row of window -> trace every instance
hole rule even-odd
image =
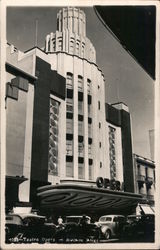
[[[66,83],[66,88],[71,89],[73,89],[73,84],[74,86],[73,81],[73,74],[69,72],[67,72]],[[83,91],[83,83],[84,85],[83,81],[83,77],[80,75],[78,75],[78,91]],[[87,89],[89,95],[91,91],[91,80],[89,79],[87,79]]]
[[[82,57],[82,58],[84,57],[85,45],[83,42],[81,44],[79,40],[78,40],[75,42],[74,38],[71,38],[69,44],[69,53],[71,54],[75,54]],[[48,51],[52,50],[51,49],[51,45],[54,52],[55,50],[56,52],[56,42],[54,37],[52,40],[52,43],[49,39],[48,44]],[[57,51],[62,51],[63,49],[63,42],[62,37],[59,37],[57,41]]]
[[[73,162],[66,162],[66,177],[74,177],[74,175]],[[84,163],[79,163],[78,166],[78,179],[85,179],[85,172]],[[93,180],[93,177],[94,169],[92,165],[89,165],[89,180]]]
[[[66,133],[71,134],[73,134],[73,120],[71,119],[66,119]],[[83,121],[78,121],[78,133],[79,135],[83,135],[84,133],[84,125]],[[88,125],[88,137],[90,137],[91,139],[92,135],[92,126],[89,122]]]
[[[73,140],[66,140],[66,155],[73,155]],[[82,142],[78,142],[78,155],[83,157],[84,155],[84,143]],[[88,144],[88,154],[90,158],[92,155],[92,145],[90,144]]]

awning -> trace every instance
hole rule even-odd
[[[140,204],[138,205],[142,213],[147,214],[155,214],[154,209],[153,207],[148,204]]]
[[[72,211],[72,214],[78,211],[84,211],[82,212],[93,211],[97,212],[101,211],[105,211],[105,213],[112,212],[119,213],[120,211],[124,212],[129,210],[137,206],[137,204],[143,202],[144,200],[141,195],[126,192],[109,190],[95,187],[87,187],[83,185],[67,184],[59,184],[57,185],[44,186],[37,189],[37,194],[40,199],[41,208],[54,208],[54,211],[59,210]]]

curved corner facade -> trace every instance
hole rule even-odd
[[[70,54],[80,56],[78,57],[84,58],[92,62],[96,63],[96,54],[95,49],[91,42],[90,41],[86,36],[86,20],[85,13],[81,10],[76,8],[70,7],[66,7],[68,8],[62,8],[57,15],[57,29],[55,33],[52,32],[46,36],[45,45],[45,51],[48,53],[57,52],[61,51],[66,52]]]

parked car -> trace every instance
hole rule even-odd
[[[155,218],[154,214],[146,214],[144,215],[129,215],[127,218],[126,224],[123,229],[123,238],[125,241],[142,242],[152,242],[154,241],[155,223]]]
[[[56,225],[52,224],[53,225],[45,223],[45,217],[43,216],[32,214],[8,214],[6,217],[6,224],[5,222],[6,230],[6,243],[31,243],[35,242],[42,243],[48,241],[52,241],[55,239]]]
[[[65,223],[58,226],[57,229],[56,236],[56,240],[57,242],[64,241],[62,242],[71,241],[81,241],[86,242],[87,240],[91,241],[91,240],[95,241],[99,241],[100,235],[100,230],[94,223],[90,223],[91,219],[89,216],[66,216],[66,218]]]
[[[126,220],[125,216],[121,215],[105,215],[100,217],[98,222],[95,222],[96,225],[100,227],[103,237],[108,240],[109,239],[115,237],[120,237],[121,232],[123,227],[125,224]]]

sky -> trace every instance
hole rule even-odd
[[[123,102],[128,105],[131,116],[132,126],[132,135],[133,153],[137,154],[150,159],[150,154],[149,131],[150,130],[154,129],[154,81],[120,44],[109,32],[103,25],[95,13],[91,5],[90,7],[80,7],[86,13],[86,33],[88,38],[90,39],[96,50],[97,64],[105,76],[106,102],[110,103]],[[19,50],[24,51],[29,49],[35,45],[35,20],[38,19],[38,47],[44,47],[46,34],[56,31],[56,18],[57,12],[62,8],[56,7],[7,7],[7,27],[6,34],[8,42],[15,45]]]

